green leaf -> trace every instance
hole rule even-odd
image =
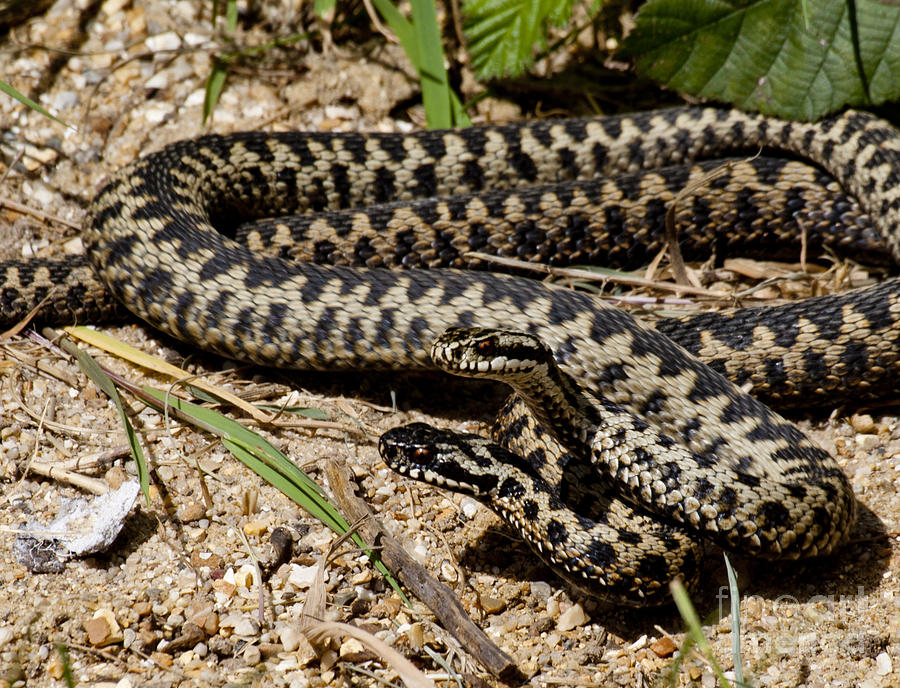
[[[314,11],[317,16],[323,17],[336,6],[336,0],[314,0]]]
[[[446,128],[452,126],[469,126],[471,123],[456,93],[450,88],[446,73],[441,39],[432,0],[414,0],[412,4],[415,23],[408,20],[390,0],[371,0],[374,6],[397,36],[409,60],[419,75],[428,126],[432,128]]]
[[[453,124],[453,113],[450,101],[451,93],[446,72],[440,32],[437,22],[434,0],[411,0],[413,24],[417,40],[420,63],[419,73],[428,128],[450,128]]]
[[[75,130],[77,128],[52,114],[36,102],[18,91],[9,84],[0,79],[0,91],[14,98],[28,107],[53,120],[71,129]]]
[[[126,435],[137,469],[141,490],[144,495],[146,504],[150,505],[149,480],[149,472],[142,448],[132,425],[126,413],[119,394],[113,381],[93,358],[85,351],[75,348],[78,364],[84,372],[114,403],[118,411],[124,427]]]
[[[150,387],[144,386],[142,391],[157,401],[161,411],[167,407],[178,410],[196,426],[218,435],[227,449],[248,467],[338,534],[344,534],[350,530],[350,525],[330,501],[321,487],[279,450],[259,434],[247,429],[239,423],[219,413]],[[362,539],[358,534],[354,533],[351,537],[357,545],[365,551],[376,567],[404,600],[405,596],[396,580],[377,555]]]
[[[872,0],[807,2],[803,0],[651,0],[642,7],[636,19],[636,27],[625,42],[625,54],[637,58],[637,70],[679,91],[728,102],[742,108],[788,118],[814,119],[848,104],[879,104],[900,96],[900,5]]]
[[[204,124],[211,114],[221,94],[225,83],[227,72],[226,66],[223,61],[214,58],[212,68],[205,85],[205,94],[202,112],[202,117]]]
[[[546,45],[546,31],[549,26],[563,26],[569,19],[576,0],[467,0],[463,7],[465,16],[464,29],[473,66],[479,79],[487,79],[500,76],[521,74],[532,62],[535,50]]]

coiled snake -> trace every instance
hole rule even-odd
[[[652,330],[589,295],[515,277],[454,270],[393,271],[376,266],[463,266],[465,252],[513,244],[521,257],[557,262],[602,252],[603,245],[627,240],[609,234],[590,235],[596,225],[622,226],[621,205],[653,208],[652,190],[671,195],[672,170],[643,174],[630,183],[578,181],[766,146],[805,156],[829,172],[859,204],[835,212],[870,218],[893,256],[900,256],[900,147],[896,130],[867,114],[850,113],[816,124],[788,123],[727,110],[684,108],[630,116],[472,128],[468,130],[395,135],[253,133],[204,137],[171,145],[122,169],[97,195],[88,213],[84,237],[99,284],[83,263],[32,262],[0,264],[0,303],[4,323],[18,318],[59,283],[41,317],[70,322],[109,314],[108,292],[153,326],[210,351],[266,365],[313,369],[431,368],[430,347],[448,326],[483,327],[530,333],[548,347],[566,374],[580,381],[598,401],[646,418],[654,444],[677,442],[684,459],[678,470],[655,467],[639,452],[631,454],[634,471],[613,467],[598,483],[620,490],[626,499],[677,521],[675,502],[690,503],[683,522],[726,546],[767,556],[798,557],[829,553],[846,535],[854,515],[853,493],[835,461],[783,419],[725,379],[750,387],[764,399],[787,403],[870,398],[888,391],[898,366],[898,283],[892,279],[870,290],[814,299],[778,308],[760,308],[661,321]],[[369,266],[362,268],[289,262],[278,256],[258,254],[227,237],[240,219],[360,206],[385,200],[405,203],[380,211],[391,223],[386,237],[371,228],[373,213],[357,210],[296,225],[311,259]],[[734,209],[739,202],[716,186],[692,206],[695,215],[714,216],[719,205]],[[632,579],[647,581],[666,575],[651,558],[640,554]],[[284,243],[292,223],[283,220],[266,226],[276,247]],[[733,476],[753,494],[706,477],[719,469]],[[793,202],[802,196],[789,181],[770,191]],[[475,193],[460,200],[409,202],[410,198]],[[544,186],[504,193],[495,191],[519,182]],[[628,580],[613,591],[641,598]],[[513,234],[513,242],[496,238],[502,228]],[[612,192],[612,207],[596,199]],[[557,456],[578,448],[557,447]],[[518,503],[519,516],[532,510]]]

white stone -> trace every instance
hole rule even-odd
[[[876,657],[876,666],[878,675],[885,676],[892,673],[893,669],[891,657],[885,652],[881,652]]]
[[[557,624],[557,629],[562,632],[568,631],[583,625],[590,620],[582,608],[580,604],[575,604],[560,615]]]
[[[468,519],[474,518],[480,508],[478,502],[473,499],[467,497],[462,500],[461,508],[465,517]]]
[[[293,564],[287,581],[294,586],[301,589],[309,588],[314,582],[317,576],[318,566],[304,566]]]
[[[288,625],[281,629],[279,633],[279,637],[285,651],[292,652],[300,645],[302,634],[293,626]]]
[[[153,52],[162,51],[170,51],[179,49],[182,43],[180,38],[174,31],[168,32],[149,37],[145,40],[145,44],[148,49]]]
[[[12,626],[6,626],[1,628],[0,629],[0,648],[1,648],[14,638],[14,632]]]
[[[234,634],[240,636],[249,637],[258,635],[259,631],[258,623],[254,620],[244,616],[234,627]]]

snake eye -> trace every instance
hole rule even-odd
[[[414,458],[421,461],[425,461],[429,459],[431,455],[430,449],[426,447],[417,447],[413,453]]]
[[[493,339],[485,339],[478,342],[475,347],[478,353],[482,355],[488,355],[492,353],[495,347]]]

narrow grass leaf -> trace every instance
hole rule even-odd
[[[419,75],[429,127],[469,126],[471,122],[466,114],[465,109],[455,92],[450,88],[444,65],[444,58],[440,36],[433,5],[430,0],[413,0],[413,14],[415,19],[421,14],[424,18],[416,21],[415,25],[404,16],[390,0],[371,0],[374,6],[396,35],[410,62]],[[449,123],[444,123],[438,108],[445,107],[445,112],[449,112]],[[434,84],[444,83],[444,91],[440,92]],[[432,124],[432,117],[437,117],[438,124]],[[429,4],[431,9],[421,6],[425,4]],[[441,56],[436,58],[435,51]],[[434,111],[429,114],[430,107]]]
[[[225,63],[217,58],[213,58],[213,65],[206,82],[204,100],[202,111],[202,117],[204,124],[214,109],[223,89],[227,74]]]
[[[330,501],[321,487],[279,450],[260,435],[244,427],[239,423],[217,412],[146,386],[142,390],[158,401],[160,410],[164,410],[166,404],[182,413],[198,427],[213,433],[220,437],[226,447],[244,464],[338,534],[342,535],[350,530],[350,525]],[[401,597],[405,597],[397,581],[376,554],[358,534],[352,533],[352,539],[367,555],[378,570]]]
[[[313,407],[285,407],[269,404],[258,404],[257,408],[274,412],[297,415],[307,418],[318,420],[326,420],[330,417],[324,410]]]
[[[114,383],[88,353],[80,349],[76,349],[76,354],[80,367],[89,378],[108,395],[117,408],[125,430],[128,443],[137,468],[141,490],[144,495],[146,504],[150,505],[149,480],[149,473],[144,455],[139,441],[132,425],[126,413],[119,394]]]
[[[0,90],[30,108],[72,130],[78,130],[75,126],[71,125],[48,111],[39,104],[21,93],[5,81],[0,80]]]
[[[742,663],[741,648],[740,607],[740,601],[737,580],[737,576],[726,553],[723,552],[729,587],[731,621],[732,641],[732,652],[734,665],[735,681],[738,686],[745,686]]]
[[[172,378],[177,381],[186,378],[185,371],[171,364],[96,330],[81,326],[64,327],[65,332],[73,337],[141,367]],[[191,393],[199,395],[200,389],[208,395],[205,400],[228,404],[241,410],[260,422],[268,422],[268,416],[257,407],[238,397],[229,391],[198,378],[193,378],[187,386]]]
[[[444,53],[433,0],[411,0],[413,24],[418,44],[418,52],[420,59],[420,67],[419,72],[427,123],[430,129],[452,127],[453,122],[448,79],[444,63]]]
[[[671,583],[670,587],[674,600],[682,619],[687,627],[691,639],[711,665],[723,688],[730,688],[731,684],[724,675],[723,670],[716,659],[711,647],[703,633],[701,624],[697,613],[683,584],[678,579]]]

